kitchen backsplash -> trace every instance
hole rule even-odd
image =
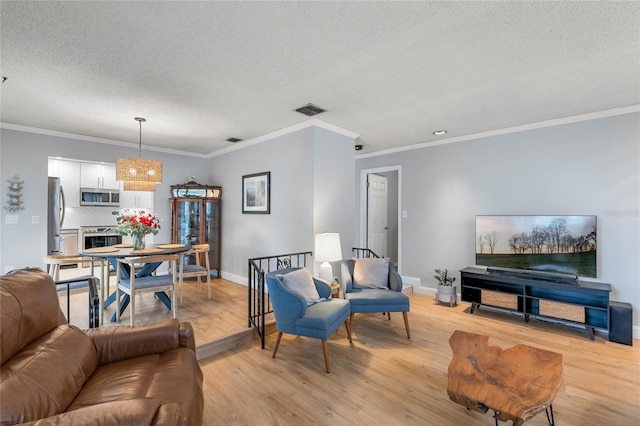
[[[114,207],[86,207],[80,207],[66,208],[64,222],[62,226],[63,229],[69,229],[78,228],[82,226],[102,226],[117,225],[116,216],[110,213],[118,209]]]

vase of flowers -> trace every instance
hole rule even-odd
[[[142,210],[135,210],[125,209],[120,212],[118,211],[111,212],[116,216],[119,234],[125,236],[132,236],[133,250],[140,250],[145,248],[145,236],[149,234],[156,235],[160,228],[158,215]]]

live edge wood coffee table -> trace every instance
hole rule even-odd
[[[552,352],[520,344],[504,350],[496,346],[488,346],[488,336],[480,335],[456,330],[448,340],[453,351],[453,358],[448,368],[448,394],[451,400],[467,408],[486,413],[489,408],[494,411],[495,425],[500,421],[512,421],[514,426],[518,426],[542,411],[546,411],[548,423],[554,425],[552,402],[562,383],[562,355]]]

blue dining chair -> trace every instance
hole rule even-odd
[[[321,280],[312,278],[317,294],[317,301],[310,301],[305,296],[305,292],[314,290],[308,288],[296,291],[292,290],[285,285],[287,275],[303,268],[289,268],[270,272],[266,276],[266,282],[275,317],[278,334],[272,357],[275,358],[283,333],[321,339],[326,372],[330,372],[329,359],[327,341],[341,325],[345,324],[349,340],[351,343],[351,333],[348,319],[351,311],[349,300],[331,298],[331,285]]]

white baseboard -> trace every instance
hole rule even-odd
[[[422,286],[420,277],[402,276],[403,284],[412,286],[412,292],[415,293],[435,297],[437,292],[435,288],[430,287]]]
[[[248,279],[245,277],[238,275],[226,272],[227,271],[221,271],[221,278],[225,279],[244,286],[248,286]]]

